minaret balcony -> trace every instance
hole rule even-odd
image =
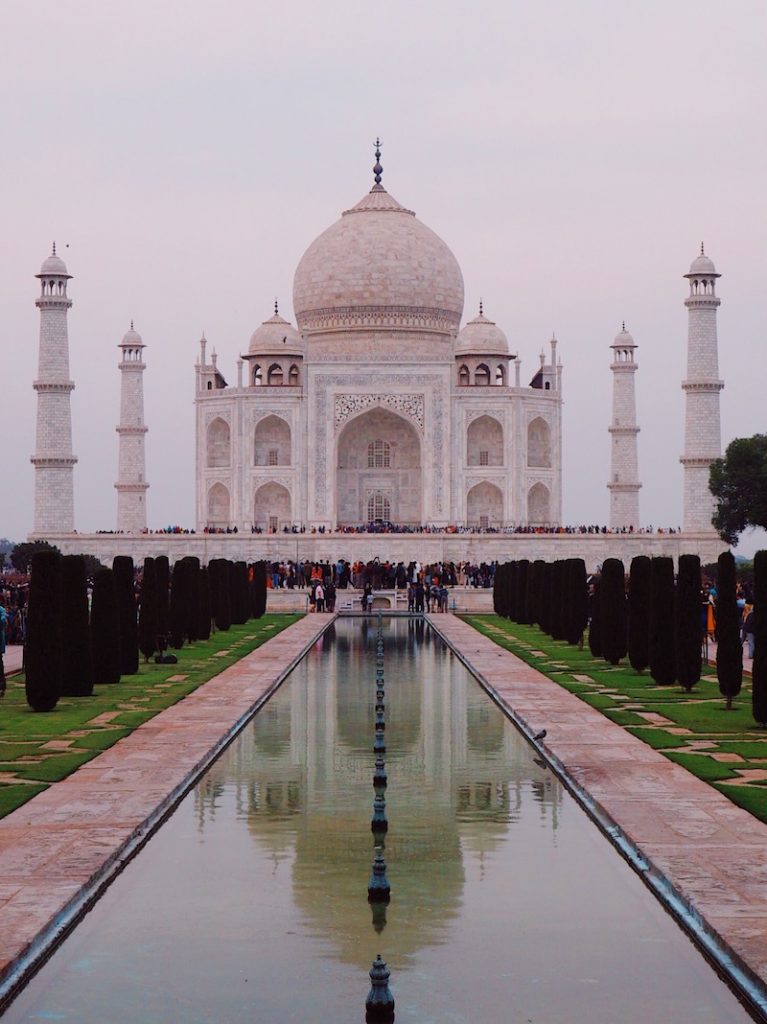
[[[45,455],[35,455],[30,458],[30,462],[37,467],[51,468],[72,466],[77,463],[78,459],[73,455],[67,456]]]
[[[708,380],[684,380],[681,385],[683,390],[690,392],[705,393],[717,393],[724,388],[724,381],[713,379]]]
[[[37,380],[33,382],[33,389],[40,393],[68,393],[74,391],[75,385],[73,381],[45,381]]]

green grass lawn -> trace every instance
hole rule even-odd
[[[195,643],[175,652],[179,663],[172,665],[140,664],[137,675],[123,677],[119,685],[96,685],[93,696],[85,698],[62,698],[52,712],[35,714],[26,703],[23,676],[10,677],[6,695],[0,702],[0,817],[4,816],[53,782],[60,780],[164,709],[172,705],[300,618],[294,614],[268,614],[242,626],[232,626],[228,632],[217,632],[208,641]]]
[[[767,782],[754,773],[767,773],[767,732],[754,722],[751,712],[751,677],[744,676],[742,691],[733,702],[733,711],[726,711],[713,668],[704,666],[703,677],[690,694],[677,687],[657,687],[648,673],[637,674],[626,661],[615,667],[593,657],[586,646],[583,651],[543,634],[537,627],[519,625],[495,615],[466,615],[464,620],[496,643],[510,651],[591,706],[697,776],[767,823]],[[661,720],[646,716],[662,716]]]

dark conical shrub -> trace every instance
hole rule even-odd
[[[732,710],[732,700],[740,693],[742,682],[742,657],[743,651],[740,630],[740,614],[737,604],[737,585],[734,556],[729,551],[721,554],[718,559],[716,616],[717,630],[717,645],[716,666],[720,692],[725,697],[727,710]]]
[[[518,561],[512,560],[509,564],[509,573],[507,582],[508,596],[507,602],[508,606],[508,616],[511,621],[517,621],[517,602],[518,590],[517,586],[518,570]]]
[[[189,642],[195,642],[199,636],[198,632],[200,613],[200,563],[199,558],[192,556],[186,556],[184,560],[186,567],[185,585],[187,591],[185,603],[186,618],[185,629]]]
[[[163,638],[163,650],[167,647],[170,630],[169,604],[170,569],[168,556],[161,555],[155,558],[155,570],[157,594],[157,636]]]
[[[592,580],[590,602],[590,611],[588,641],[589,650],[594,658],[602,658],[601,633],[601,577],[595,576]]]
[[[534,625],[538,623],[538,592],[540,584],[540,567],[543,563],[539,560],[531,562],[528,574],[528,583],[526,599],[526,605],[527,617],[529,624]]]
[[[647,556],[641,555],[633,558],[630,565],[628,607],[628,655],[631,666],[638,673],[644,672],[649,664],[650,602],[651,559]]]
[[[91,645],[93,661],[93,681],[98,684],[117,684],[120,680],[121,653],[120,648],[120,626],[118,601],[113,571],[106,567],[95,572],[91,608]]]
[[[603,563],[601,577],[600,600],[600,629],[602,653],[603,658],[612,665],[617,665],[627,652],[627,606],[625,588],[625,572],[623,563],[620,559],[608,558]]]
[[[158,622],[158,602],[156,568],[155,558],[147,557],[144,561],[140,598],[138,625],[139,648],[147,662],[158,648],[157,639],[159,631]]]
[[[217,629],[224,631],[228,631],[232,625],[230,600],[231,588],[230,584],[231,564],[227,559],[217,559],[216,580],[215,621]]]
[[[559,559],[552,564],[552,572],[550,598],[550,633],[553,640],[565,640],[563,617],[564,604],[563,599],[563,588],[565,584],[565,566],[563,560]]]
[[[503,574],[503,566],[498,564],[493,580],[492,599],[493,597],[493,610],[496,615],[501,615],[500,606],[501,583]]]
[[[189,595],[188,579],[189,575],[189,567],[187,562],[182,558],[175,563],[172,569],[170,603],[170,644],[175,649],[182,648],[187,634]]]
[[[62,609],[62,626],[64,642],[62,649],[62,679],[61,696],[89,697],[93,692],[93,681],[85,558],[81,555],[63,556],[61,563]]]
[[[516,596],[517,622],[521,624],[530,624],[530,618],[527,598],[528,594],[530,567],[530,561],[527,559],[520,559],[517,564],[517,577],[516,584],[517,592]]]
[[[539,598],[539,604],[538,619],[541,630],[547,635],[551,635],[551,606],[552,600],[551,595],[553,571],[553,563],[544,563],[544,568],[541,577],[541,582]]]
[[[258,561],[254,566],[253,594],[254,614],[254,618],[260,618],[265,614],[267,604],[266,565],[265,561]]]
[[[113,571],[118,603],[120,628],[121,675],[135,674],[138,670],[139,661],[137,615],[137,608],[135,591],[133,558],[126,556],[116,556],[113,561]]]
[[[767,725],[767,550],[761,550],[756,553],[754,560],[754,599],[753,610],[754,654],[752,670],[752,710],[755,721],[763,726]]]
[[[682,688],[689,692],[700,679],[702,664],[701,591],[702,585],[700,559],[697,555],[685,554],[679,557],[675,607],[675,647],[677,680]]]
[[[232,624],[243,625],[249,620],[247,566],[244,561],[238,561],[232,564],[230,580],[232,612]]]
[[[209,569],[204,567],[200,569],[198,594],[199,596],[198,613],[197,636],[199,640],[204,641],[209,640],[211,633],[211,623],[212,617]]]
[[[59,700],[62,684],[62,621],[61,590],[61,557],[57,550],[35,552],[32,558],[27,620],[27,635],[25,649],[25,684],[27,704],[35,711],[44,712],[53,710]]]
[[[674,566],[672,558],[663,556],[651,559],[650,586],[649,644],[649,665],[651,676],[656,684],[662,686],[672,685],[676,678],[676,661],[674,639]]]
[[[588,587],[586,567],[583,559],[579,558],[569,559],[570,565],[568,573],[569,604],[568,627],[568,640],[570,644],[582,647],[584,633],[588,624]]]

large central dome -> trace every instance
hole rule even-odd
[[[449,247],[415,216],[414,212],[403,207],[378,183],[364,198],[317,238],[304,253],[294,278],[294,308],[299,329],[309,335],[351,331],[400,332],[404,331],[455,336],[462,316],[464,291],[461,270]]]

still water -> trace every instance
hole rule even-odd
[[[385,853],[393,896],[382,920],[375,920],[366,896],[374,850],[371,831],[376,620],[345,619],[331,628],[10,1008],[4,1020],[126,1024],[355,1023],[363,1020],[370,964],[379,950],[391,969],[397,1021],[418,1024],[645,1024],[651,1022],[738,1024],[751,1019],[669,917],[547,770],[533,762],[531,750],[460,663],[422,621],[384,618],[388,790]]]

